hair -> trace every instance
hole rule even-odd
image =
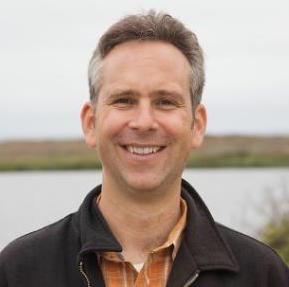
[[[152,10],[145,14],[128,15],[113,25],[102,35],[90,61],[88,72],[90,95],[90,100],[96,103],[101,84],[101,75],[102,61],[114,47],[125,42],[136,40],[137,41],[161,41],[174,45],[185,56],[191,66],[190,83],[190,91],[192,106],[193,110],[201,101],[205,78],[203,53],[195,34],[184,26],[180,21],[168,14],[158,13]]]

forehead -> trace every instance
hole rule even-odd
[[[108,55],[104,58],[102,68],[102,84],[110,84],[124,82],[134,83],[132,82],[151,84],[163,82],[167,84],[177,84],[187,86],[189,85],[190,64],[184,55],[174,46],[165,42],[155,41],[131,41],[118,45],[112,49]]]

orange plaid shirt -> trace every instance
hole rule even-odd
[[[146,286],[163,287],[165,286],[174,260],[180,245],[182,237],[182,234],[186,224],[187,206],[185,201],[181,198],[181,216],[177,223],[170,233],[165,243],[153,250],[149,253],[146,262],[143,264],[133,264],[125,260],[121,253],[115,252],[102,252],[98,254],[98,258],[106,286],[109,287],[124,287],[122,286],[131,287],[133,286],[138,287],[148,287]]]

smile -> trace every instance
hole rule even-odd
[[[138,146],[128,145],[123,147],[132,154],[142,155],[146,155],[153,154],[158,152],[164,148],[163,146]]]

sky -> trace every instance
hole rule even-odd
[[[89,60],[100,36],[112,24],[125,15],[153,9],[168,12],[180,20],[196,34],[205,53],[206,69],[206,84],[202,100],[208,111],[208,123],[207,134],[238,134],[289,135],[289,0],[252,0],[232,1],[228,0],[168,1],[134,1],[130,0],[114,1],[108,0],[104,1],[90,0],[77,1],[69,0],[0,0],[0,141],[19,139],[62,139],[83,137],[79,117],[81,106],[89,97],[87,81],[87,68]]]

